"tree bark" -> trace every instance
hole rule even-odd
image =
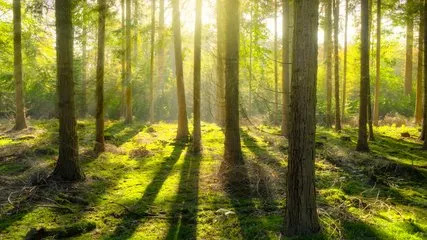
[[[376,56],[376,74],[375,93],[374,112],[373,117],[373,121],[375,126],[379,126],[379,105],[380,89],[381,85],[380,80],[381,75],[380,77],[381,71],[380,73],[381,65],[381,0],[377,0],[377,29]]]
[[[156,3],[155,5],[155,0],[152,0],[152,4],[151,25],[151,39],[150,43],[151,47],[150,58],[150,88],[149,105],[150,103],[149,112],[149,118],[150,122],[154,122],[154,58],[155,38],[155,9]]]
[[[132,29],[131,22],[131,0],[126,0],[126,112],[125,123],[129,124],[132,123],[133,119],[132,102],[132,90],[131,85],[132,69],[131,40],[131,27]]]
[[[183,140],[187,139],[189,134],[188,129],[188,124],[186,108],[185,91],[183,75],[183,69],[182,46],[181,34],[180,17],[180,7],[179,0],[172,0],[173,14],[173,25],[174,43],[175,57],[176,71],[177,85],[178,107],[178,124],[177,139]]]
[[[413,3],[413,0],[407,0],[407,20],[406,25],[407,23],[406,48],[406,55],[405,76],[405,94],[407,95],[411,94],[412,90],[412,84],[413,52],[413,21],[412,14],[410,9]]]
[[[427,73],[427,64],[424,64],[424,103],[423,122],[423,134],[424,138],[423,147],[425,149],[427,149]],[[427,0],[424,0],[424,22],[426,22],[427,20]],[[424,24],[424,42],[427,43],[427,24]],[[424,51],[424,63],[427,63],[427,51]]]
[[[202,28],[201,30],[202,22],[202,0],[196,0],[196,21],[195,25],[194,56],[194,79],[193,86],[194,92],[193,96],[194,106],[194,115],[193,138],[193,151],[197,153],[201,151],[201,120],[200,105],[201,71],[201,34]]]
[[[252,5],[255,3],[250,2],[250,19],[249,40],[250,41],[249,44],[249,94],[248,92],[249,97],[248,110],[248,115],[251,116],[252,112],[252,91],[253,71],[253,32],[254,16],[253,11],[254,6]]]
[[[121,102],[121,117],[125,118],[126,116],[126,41],[125,16],[125,0],[121,0],[121,85],[122,89]]]
[[[87,0],[84,0],[83,5],[83,13],[82,34],[82,73],[81,78],[82,76],[81,85],[82,97],[80,117],[85,118],[87,114],[87,24],[86,26],[87,18],[86,20],[87,13],[86,8],[87,10]]]
[[[72,0],[55,0],[55,6],[57,41],[56,40],[57,51],[57,82],[59,121],[59,157],[54,170],[52,174],[52,178],[68,181],[83,180],[83,174],[81,170],[78,154],[78,141],[76,129],[75,104],[74,98],[73,63],[73,44],[72,7]]]
[[[369,7],[368,0],[362,0],[361,3],[361,70],[360,93],[360,102],[358,140],[356,150],[359,151],[369,151],[367,129],[367,122],[369,86],[369,78],[370,80],[369,71]]]
[[[420,9],[420,20],[419,29],[418,50],[418,57],[417,78],[416,100],[415,115],[415,123],[419,125],[420,124],[422,123],[423,113],[423,63],[424,41],[423,37],[424,33],[424,28],[425,22],[423,21],[424,19],[424,14],[423,9]],[[420,2],[422,5],[422,0]]]
[[[97,99],[96,116],[96,135],[95,152],[100,153],[105,151],[104,126],[104,62],[105,40],[105,20],[107,8],[106,4],[106,0],[98,0],[99,13],[98,20],[98,56],[97,60],[96,83],[96,95]]]
[[[334,66],[335,88],[335,130],[340,132],[341,128],[341,124],[340,103],[340,82],[339,69],[340,65],[339,56],[339,43],[338,39],[339,31],[339,13],[340,1],[338,0],[333,0],[334,2],[334,56],[335,62]]]
[[[14,39],[14,68],[15,90],[15,100],[16,108],[15,119],[15,123],[14,130],[21,130],[27,128],[25,117],[23,94],[22,57],[21,34],[21,0],[13,0],[13,25],[14,33],[13,31]]]
[[[316,204],[315,177],[314,158],[315,160],[315,142],[316,120],[315,121],[316,104],[317,60],[317,52],[318,12],[319,0],[301,0],[295,2],[295,21],[294,40],[296,44],[293,45],[294,53],[293,57],[291,91],[290,99],[289,146],[288,155],[287,192],[285,216],[285,233],[288,236],[305,235],[316,233],[320,230]]]
[[[217,77],[216,100],[217,105],[216,112],[216,120],[217,124],[221,126],[225,126],[225,55],[224,57],[225,49],[225,27],[224,20],[225,22],[224,4],[224,0],[217,0]],[[251,104],[251,98],[248,103]]]
[[[344,61],[343,66],[344,64],[343,75],[343,87],[342,104],[341,121],[344,122],[345,120],[346,97],[347,86],[347,65],[348,45],[348,22],[349,0],[346,0],[345,11],[345,20],[344,47]]]
[[[283,47],[282,56],[282,111],[282,117],[281,132],[283,136],[288,137],[288,132],[289,110],[289,100],[290,72],[291,67],[290,62],[290,35],[289,31],[290,19],[290,13],[289,9],[290,7],[289,0],[282,0],[283,13],[282,20],[283,20],[282,27],[283,36],[282,37],[282,43]]]
[[[332,127],[332,29],[332,2],[330,2],[334,0],[326,0],[326,11],[325,34],[325,39],[324,43],[326,70],[326,102],[327,104],[326,109],[326,125],[328,128]]]
[[[278,27],[277,20],[278,5],[277,1],[279,0],[274,0],[274,85],[275,93],[274,98],[275,96],[274,103],[273,123],[277,125],[277,121],[279,112],[279,99],[278,78],[278,34],[277,25]]]

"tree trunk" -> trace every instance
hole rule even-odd
[[[185,91],[183,75],[183,70],[182,47],[181,33],[180,18],[180,7],[179,0],[172,0],[173,14],[173,27],[174,41],[175,59],[176,69],[177,85],[178,107],[178,124],[177,139],[187,139],[188,135],[188,124],[186,108]]]
[[[315,156],[315,140],[316,122],[315,118],[316,106],[317,58],[318,8],[319,4],[318,0],[301,0],[295,2],[295,14],[294,18],[295,22],[294,40],[296,44],[292,45],[294,50],[292,65],[292,79],[298,79],[298,81],[291,81],[289,131],[289,139],[287,185],[287,192],[285,216],[285,232],[286,236],[306,235],[317,233],[320,229],[316,205],[315,174],[314,162]]]
[[[277,1],[279,0],[274,0],[274,86],[275,92],[273,120],[273,124],[277,124],[277,122],[279,111],[278,104],[279,106],[279,100],[278,79],[278,40],[277,25],[278,27],[277,20],[278,5]]]
[[[424,43],[423,39],[425,22],[423,21],[424,17],[424,14],[423,9],[420,9],[420,20],[419,29],[418,50],[418,58],[417,79],[416,99],[415,118],[415,123],[419,125],[420,124],[422,123],[423,111],[423,61]],[[422,4],[422,0],[421,0],[421,4]]]
[[[251,4],[250,11],[250,28],[249,33],[250,37],[249,50],[249,91],[248,95],[249,95],[248,114],[250,116],[252,112],[252,91],[253,71],[253,27],[254,19],[253,8],[253,3],[248,3]]]
[[[289,110],[289,97],[290,75],[290,50],[289,52],[290,46],[290,35],[289,31],[290,19],[290,13],[289,9],[290,7],[289,0],[282,0],[283,9],[282,10],[283,12],[282,21],[283,19],[282,28],[283,33],[282,40],[283,49],[282,54],[282,69],[283,67],[282,74],[282,117],[281,132],[283,136],[288,137],[288,132]]]
[[[361,3],[361,71],[360,94],[360,102],[359,121],[358,140],[356,150],[359,151],[369,151],[367,129],[367,122],[369,86],[370,77],[369,66],[369,7],[368,0],[362,0]]]
[[[373,117],[373,121],[375,126],[379,126],[379,106],[380,86],[380,77],[381,71],[380,73],[381,65],[381,0],[377,0],[377,30],[376,57],[376,74],[375,93],[374,112]]]
[[[125,38],[126,40],[125,19],[125,0],[121,0],[121,85],[122,89],[121,102],[121,117],[125,118],[126,116],[126,43]]]
[[[424,103],[423,122],[423,134],[424,138],[423,149],[427,149],[427,101],[427,64],[424,64]],[[424,22],[426,22],[427,20],[427,0],[424,0]],[[424,24],[424,42],[427,43],[427,24]],[[424,51],[424,63],[427,63],[427,51]]]
[[[158,88],[157,88],[163,95],[164,91],[164,78],[165,80],[164,61],[165,36],[164,23],[164,14],[165,10],[164,3],[165,0],[159,0],[159,15],[158,36],[158,60],[157,64],[158,68]]]
[[[216,120],[217,124],[221,126],[225,126],[225,63],[225,59],[224,55],[225,51],[225,25],[224,20],[225,22],[224,4],[224,0],[217,0],[217,80],[216,99],[217,107]],[[251,104],[251,98],[248,103]]]
[[[196,21],[195,25],[194,56],[194,80],[193,84],[194,90],[193,98],[194,104],[194,117],[193,138],[193,151],[197,153],[201,151],[201,125],[200,102],[201,68],[201,33],[202,17],[201,19],[202,11],[202,0],[196,0]]]
[[[82,34],[82,62],[81,89],[82,93],[81,100],[82,100],[81,104],[81,108],[80,117],[85,118],[87,114],[87,24],[86,26],[87,18],[86,20],[87,12],[87,0],[84,0],[83,5],[83,13]]]
[[[349,0],[346,0],[345,13],[345,22],[344,45],[344,58],[343,81],[343,87],[342,104],[341,121],[344,122],[345,120],[346,97],[346,95],[347,87],[346,89],[347,81],[347,65],[348,45],[348,22]]]
[[[325,34],[325,39],[324,44],[325,52],[326,74],[326,100],[327,104],[326,115],[326,125],[329,129],[332,125],[332,29],[332,5],[331,0],[326,0],[326,11]]]
[[[340,89],[339,85],[340,81],[339,70],[339,43],[338,39],[339,31],[339,13],[340,1],[338,0],[334,0],[334,54],[335,62],[334,66],[335,84],[335,127],[336,131],[340,131],[341,129],[341,124],[340,103]]]
[[[413,57],[413,20],[410,8],[411,8],[413,1],[414,0],[407,0],[407,22],[406,48],[406,55],[405,76],[405,94],[407,95],[411,94],[412,90],[412,79]]]
[[[132,97],[131,78],[132,70],[131,39],[131,27],[132,29],[131,22],[131,0],[126,0],[126,114],[125,123],[129,124],[132,123],[133,119],[132,102]]]
[[[15,101],[16,105],[15,122],[14,130],[21,130],[27,128],[25,117],[24,107],[23,92],[22,62],[21,32],[21,0],[13,0],[13,25],[14,33],[13,31],[14,39],[14,68],[15,90]]]
[[[96,135],[95,152],[100,153],[105,151],[104,128],[104,61],[105,39],[105,30],[106,4],[106,0],[98,0],[99,13],[98,22],[98,56],[97,60],[96,83],[96,95],[97,99],[96,116]]]
[[[150,45],[151,43],[150,62],[150,91],[149,102],[150,106],[149,111],[149,118],[150,122],[154,122],[154,58],[155,38],[155,9],[156,3],[155,5],[155,0],[152,0],[152,4],[151,25],[151,40]]]
[[[73,65],[73,37],[72,14],[72,0],[55,0],[56,29],[57,35],[56,41],[57,51],[57,82],[59,121],[59,157],[51,178],[69,181],[81,180],[83,176],[80,166],[78,154],[78,141],[76,129],[75,107],[74,96]]]
[[[225,147],[224,160],[227,166],[232,167],[238,165],[243,165],[243,161],[240,142],[239,115],[239,35],[240,33],[239,0],[227,0],[225,3],[225,39],[226,37],[225,46],[225,77],[226,81],[225,96],[226,101],[225,128]]]

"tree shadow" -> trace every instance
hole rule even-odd
[[[196,239],[197,235],[197,224],[198,202],[199,181],[200,165],[202,157],[201,155],[192,153],[187,151],[181,171],[180,176],[181,176],[177,195],[174,203],[172,207],[172,217],[169,222],[170,226],[166,239]]]
[[[127,142],[135,136],[140,132],[142,131],[145,126],[144,124],[140,123],[135,123],[131,125],[129,125],[122,121],[113,124],[105,130],[105,138],[107,142],[111,142],[113,144],[117,146],[121,146],[123,144]]]
[[[175,145],[173,151],[169,157],[167,157],[158,170],[152,180],[146,188],[142,197],[138,201],[134,203],[134,207],[132,207],[132,211],[128,211],[122,218],[120,222],[116,227],[112,235],[108,236],[107,239],[126,239],[132,236],[135,231],[140,224],[147,219],[145,215],[149,209],[150,205],[154,202],[164,183],[167,179],[186,146],[184,142],[177,141],[174,145]]]

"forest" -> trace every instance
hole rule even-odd
[[[228,239],[401,240],[427,240],[427,63],[427,0],[0,0],[0,239],[184,239]]]

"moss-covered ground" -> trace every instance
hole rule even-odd
[[[19,132],[5,132],[9,125],[3,121],[0,139],[0,239],[23,239],[30,229],[62,227],[85,221],[96,223],[96,229],[71,237],[75,239],[286,239],[281,235],[285,197],[287,154],[287,140],[279,135],[279,129],[265,126],[253,127],[243,126],[241,130],[242,144],[251,191],[236,195],[228,192],[222,185],[218,172],[222,157],[224,136],[222,130],[214,124],[202,124],[203,153],[197,156],[189,151],[190,143],[175,142],[176,125],[167,123],[148,125],[137,123],[128,126],[120,122],[106,122],[107,152],[97,156],[93,155],[94,124],[90,121],[79,121],[78,128],[82,168],[86,176],[86,180],[75,184],[43,182],[54,166],[57,155],[57,121],[44,121],[32,121],[32,128]],[[420,150],[419,131],[414,127],[384,127],[375,128],[376,140],[370,143],[371,153],[358,153],[354,151],[357,133],[356,129],[348,128],[340,133],[319,127],[317,137],[316,179],[318,211],[323,232],[305,239],[427,239],[427,151]],[[409,137],[402,138],[402,133],[409,133]]]

